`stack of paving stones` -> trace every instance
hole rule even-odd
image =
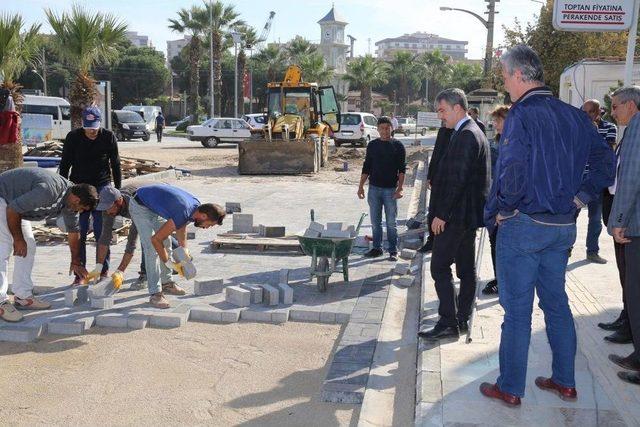
[[[356,236],[355,226],[351,225],[343,229],[343,222],[328,222],[326,226],[318,222],[312,221],[304,233],[304,237],[321,238],[351,238]]]

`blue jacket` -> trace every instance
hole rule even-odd
[[[518,211],[529,215],[536,221],[553,224],[570,224],[575,222],[576,201],[584,205],[598,196],[602,189],[613,183],[615,168],[615,156],[586,114],[578,109],[555,98],[547,87],[539,87],[526,92],[511,108],[507,116],[501,140],[497,167],[489,199],[485,208],[485,224],[492,226],[498,213],[505,217],[514,216]],[[585,173],[586,164],[590,165],[589,171]]]

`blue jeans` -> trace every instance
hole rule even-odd
[[[96,242],[99,240],[102,232],[102,211],[93,210],[82,212],[79,216],[80,238],[80,260],[83,266],[86,266],[86,243],[90,222],[90,216],[93,220],[93,231]],[[110,250],[108,250],[102,269],[101,274],[107,274],[110,262]],[[99,194],[104,185],[96,188],[98,193]],[[96,252],[96,263],[97,261],[97,250]]]
[[[143,247],[141,245],[141,256],[140,271],[139,273],[146,276],[145,257],[145,251]],[[169,237],[169,238],[171,242],[171,246],[172,250],[173,250],[180,246],[176,238],[172,236]]]
[[[382,249],[382,239],[383,235],[382,226],[382,211],[384,207],[387,231],[388,249],[390,253],[397,252],[397,226],[396,222],[397,214],[397,199],[392,198],[395,192],[395,188],[385,188],[369,185],[368,190],[368,202],[370,209],[370,213],[373,237],[373,249]]]
[[[497,237],[497,271],[499,287],[499,301],[505,311],[499,352],[500,374],[497,383],[501,391],[520,397],[524,395],[531,330],[531,319],[535,289],[540,301],[539,305],[544,313],[547,337],[552,351],[552,378],[555,383],[567,387],[575,387],[574,369],[576,350],[576,334],[572,315],[565,290],[565,275],[568,258],[568,250],[576,240],[576,225],[550,225],[537,222],[521,212],[499,226]]]
[[[166,221],[158,215],[147,208],[139,204],[132,198],[129,207],[131,218],[138,231],[142,247],[144,251],[148,290],[150,295],[158,293],[162,291],[162,284],[167,283],[171,280],[171,270],[166,267],[164,263],[160,262],[159,257],[151,242],[151,238]],[[171,251],[169,239],[165,239],[163,243],[168,253],[171,260]]]
[[[586,243],[587,250],[587,254],[598,254],[599,250],[599,245],[598,243],[600,234],[602,230],[602,197],[598,197],[598,198],[588,203],[588,227]]]

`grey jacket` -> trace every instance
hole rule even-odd
[[[120,190],[125,203],[117,214],[125,218],[131,219],[131,216],[129,212],[130,201],[132,197],[134,197],[136,191],[141,187],[149,184],[145,182],[137,181],[137,182],[123,186]],[[102,216],[103,221],[102,232],[98,244],[108,246],[111,244],[113,233],[113,226],[116,218],[107,214],[104,210]],[[134,254],[135,249],[138,236],[138,232],[134,223],[132,221],[128,234],[127,243],[125,249],[125,253]]]
[[[635,237],[640,236],[640,113],[636,113],[631,120],[624,134],[619,150],[620,163],[617,173],[617,181],[615,195],[608,225],[608,231],[611,235],[613,228],[626,228],[625,236]]]
[[[23,219],[37,221],[51,217],[55,217],[62,213],[67,230],[71,232],[79,232],[78,218],[78,213],[72,211],[65,206],[66,197],[73,184],[56,173],[39,168],[18,168],[0,173],[0,198],[4,199],[8,206],[20,214]]]

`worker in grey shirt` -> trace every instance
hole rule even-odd
[[[86,184],[73,184],[56,173],[37,168],[18,168],[0,173],[0,318],[6,321],[15,322],[22,320],[23,316],[15,309],[41,310],[50,308],[50,304],[33,296],[33,284],[31,274],[35,258],[36,245],[30,221],[38,221],[57,216],[62,213],[68,232],[68,239],[71,252],[71,271],[84,279],[88,273],[81,263],[79,253],[80,241],[78,213],[95,208],[98,198],[97,191],[93,186]],[[13,305],[8,298],[8,264],[12,252],[15,258],[12,290],[15,296]]]

